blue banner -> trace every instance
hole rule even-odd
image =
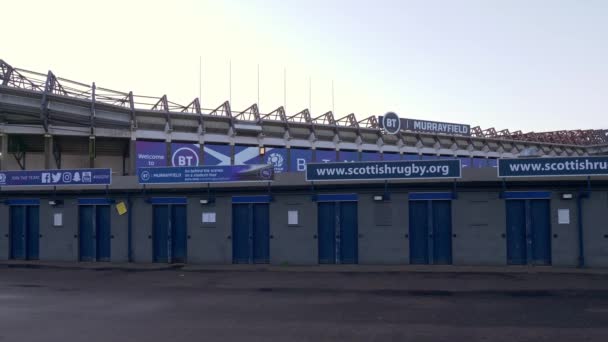
[[[312,163],[308,164],[306,172],[306,181],[331,181],[372,180],[407,179],[461,178],[461,166],[459,160],[430,160],[428,161],[394,161],[372,162],[334,163]]]
[[[378,152],[362,152],[361,155],[361,161],[380,161],[381,159],[382,154]]]
[[[228,145],[216,144],[204,144],[203,148],[204,154],[204,165],[216,165],[227,166],[231,165],[231,154],[232,146]]]
[[[52,186],[75,185],[110,185],[112,180],[111,169],[65,169],[63,170],[46,170],[24,171],[4,171],[0,172],[0,186]]]
[[[357,151],[339,151],[339,157],[338,161],[345,162],[355,162],[359,161],[359,155]]]
[[[336,161],[337,151],[333,150],[321,150],[317,149],[315,152],[315,160],[317,163],[321,163],[321,162],[325,163],[330,162],[334,162]]]
[[[254,165],[262,163],[260,159],[260,150],[259,146],[251,146],[235,145],[234,154],[234,165]]]
[[[167,152],[167,145],[165,142],[151,141],[136,141],[136,167],[146,167],[167,166],[166,154]]]
[[[292,148],[290,151],[290,172],[302,172],[306,171],[306,165],[312,161],[312,150],[306,149]]]
[[[561,158],[538,158],[498,159],[498,177],[529,177],[552,176],[579,176],[608,175],[608,157],[563,157]]]
[[[171,166],[196,166],[200,165],[199,158],[200,144],[182,143],[171,143]]]
[[[254,181],[272,181],[274,176],[273,167],[270,165],[237,165],[233,166],[210,166],[188,167],[170,167],[142,168],[138,169],[138,182],[141,184],[166,184],[189,183],[235,182]]]
[[[283,148],[267,148],[266,152],[264,156],[264,160],[265,164],[269,164],[273,165],[275,173],[280,173],[287,172],[288,168],[287,149]]]

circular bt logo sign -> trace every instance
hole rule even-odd
[[[198,152],[194,148],[188,147],[182,147],[175,150],[172,156],[172,166],[177,166],[181,167],[186,166],[199,166],[199,159]]]
[[[400,126],[401,122],[399,118],[396,113],[392,112],[388,112],[383,116],[382,121],[382,126],[385,131],[389,134],[395,134],[399,132],[401,128]]]
[[[146,181],[148,181],[150,178],[150,173],[148,171],[144,171],[142,172],[141,172],[140,176],[141,180]]]

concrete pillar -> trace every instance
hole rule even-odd
[[[5,170],[6,166],[5,159],[8,158],[8,135],[4,134],[0,134],[0,170]]]
[[[57,167],[54,157],[53,150],[53,137],[50,135],[45,135],[44,138],[44,168],[47,169],[56,169]]]

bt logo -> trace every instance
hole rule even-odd
[[[176,150],[173,154],[172,159],[172,166],[199,166],[199,160],[198,151],[193,148],[189,147],[181,147]]]

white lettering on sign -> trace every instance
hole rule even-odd
[[[296,161],[297,170],[298,172],[302,171],[306,171],[306,159],[302,158],[297,158]]]

